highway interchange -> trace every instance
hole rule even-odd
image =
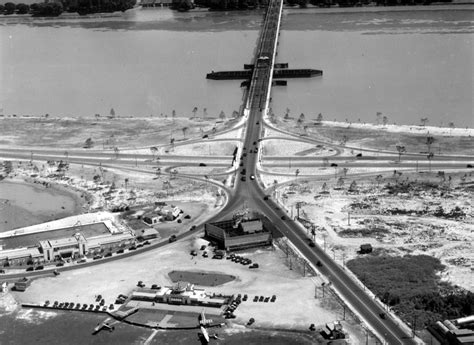
[[[430,169],[464,168],[472,161],[472,157],[458,156],[436,156],[429,163],[424,154],[404,154],[403,160],[399,163],[397,152],[378,151],[377,156],[364,154],[374,150],[356,149],[363,154],[359,157],[350,157],[339,155],[347,147],[308,137],[303,137],[274,128],[265,120],[269,107],[273,71],[280,25],[282,4],[282,0],[272,0],[269,5],[254,59],[254,68],[251,82],[246,94],[245,108],[243,116],[245,123],[239,125],[245,132],[243,139],[233,141],[240,142],[236,161],[230,170],[220,175],[234,175],[234,185],[228,186],[212,180],[207,180],[223,189],[227,195],[227,203],[220,213],[208,221],[227,219],[235,212],[245,207],[263,213],[295,247],[304,255],[307,260],[323,274],[341,297],[369,326],[372,330],[388,344],[409,344],[416,343],[409,331],[389,315],[383,319],[380,315],[385,312],[383,307],[375,300],[318,246],[311,247],[305,233],[286,213],[276,201],[265,197],[268,193],[259,178],[259,172],[271,172],[271,168],[288,166],[288,157],[263,157],[261,148],[267,140],[280,137],[263,137],[263,128],[270,128],[285,135],[285,139],[314,144],[322,144],[333,148],[333,153],[326,157],[292,157],[291,163],[295,168],[314,167],[325,167],[328,160],[339,167],[356,168],[426,168],[430,164]],[[111,151],[69,150],[67,161],[71,163],[117,167],[151,173],[145,166],[154,159],[152,154],[129,153],[125,149],[118,155]],[[150,165],[167,167],[167,171],[183,166],[195,166],[205,161],[206,166],[225,168],[231,166],[232,156],[203,156],[162,155],[158,163],[154,162]],[[64,150],[20,148],[16,149],[0,149],[0,157],[5,159],[34,160],[55,160],[64,159]],[[61,270],[68,270],[87,265],[103,264],[110,260],[120,260],[125,257],[164,246],[168,242],[163,242],[123,255],[81,265],[58,268]],[[202,225],[193,230],[178,236],[178,240],[202,231]],[[179,177],[203,180],[203,175],[178,173]],[[188,145],[194,142],[212,141],[217,139],[191,139],[178,145]],[[46,272],[28,272],[27,275],[44,275]],[[27,274],[10,275],[10,280]],[[136,167],[139,161],[142,168]]]

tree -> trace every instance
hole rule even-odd
[[[351,192],[356,192],[358,188],[356,181],[354,179],[350,185],[348,191]]]
[[[4,6],[4,14],[6,15],[10,15],[14,13],[16,9],[16,8],[15,4],[11,2],[6,2]]]
[[[30,8],[29,5],[27,5],[23,3],[20,3],[16,5],[16,9],[18,14],[26,14],[28,13]]]
[[[426,139],[426,144],[428,149],[428,153],[432,152],[431,151],[431,147],[435,140],[434,141],[434,137],[430,136],[429,135]]]
[[[100,117],[100,114],[97,113],[96,115],[95,113],[95,117],[96,121],[98,121]]]
[[[124,181],[125,190],[127,190],[127,187],[129,180],[128,178],[125,178]]]
[[[382,117],[382,113],[380,112],[376,112],[376,121],[377,125],[380,124],[381,119]]]
[[[321,188],[321,190],[323,193],[327,193],[328,189],[329,189],[327,184],[328,183],[324,182]]]
[[[289,117],[290,109],[288,108],[287,107],[286,112],[284,118],[285,120],[289,119],[290,115]]]
[[[90,138],[86,139],[86,140],[83,147],[86,148],[90,148],[94,146],[94,143],[92,139]]]
[[[150,150],[153,157],[154,160],[155,158],[156,153],[157,155],[158,149],[157,147],[150,147]]]
[[[33,4],[30,8],[34,17],[52,17],[59,16],[63,11],[63,7],[62,3],[52,2],[54,3],[51,2],[47,3],[41,3]],[[32,6],[35,5],[37,6]]]
[[[295,170],[295,173],[296,181],[299,174],[300,174],[300,170],[298,169]]]
[[[344,185],[344,181],[343,177],[340,177],[337,181],[337,187],[340,189],[342,189]]]
[[[320,123],[323,121],[323,117],[322,113],[319,113],[316,120],[319,124]]]
[[[198,108],[196,107],[194,107],[192,111],[193,115],[193,117],[196,117],[196,112],[197,114]],[[203,112],[204,112],[207,110],[204,108]]]
[[[383,120],[383,124],[385,127],[388,123],[388,117],[387,116],[383,116],[382,122]]]
[[[232,117],[235,118],[239,117],[239,112],[235,110],[232,112]]]
[[[302,113],[301,113],[297,121],[298,124],[300,124],[304,123],[305,119],[305,115]]]
[[[420,121],[423,127],[425,127],[426,123],[429,121],[427,117],[423,118],[421,118]]]
[[[183,127],[182,130],[184,139],[186,136],[186,132],[187,132],[189,128],[187,127]]]
[[[347,142],[348,138],[345,134],[341,139],[340,144],[343,146],[345,146]]]
[[[396,144],[396,148],[398,152],[399,156],[399,161],[400,163],[401,159],[402,154],[406,152],[405,146],[397,145]]]
[[[434,155],[432,152],[429,152],[427,156],[427,157],[429,161],[429,170],[431,173],[431,160],[433,159]]]
[[[114,148],[115,158],[118,159],[120,151],[118,147],[116,147]]]
[[[111,108],[109,118],[115,118],[115,112],[113,108]]]
[[[219,118],[222,120],[224,120],[226,117],[225,113],[223,112],[225,111],[221,111],[219,115]]]

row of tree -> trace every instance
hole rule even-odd
[[[268,0],[195,0],[193,5],[190,0],[173,0],[172,8],[177,10],[184,11],[194,8],[194,6],[208,8],[215,11],[243,10],[248,9],[253,9],[265,7],[268,5]],[[301,8],[305,8],[309,5],[320,7],[329,7],[333,6],[346,7],[363,6],[375,2],[377,6],[388,6],[411,5],[427,5],[431,4],[432,0],[377,0],[373,1],[369,0],[286,0],[285,3],[289,6],[298,6]],[[452,0],[438,0],[442,2],[452,2]]]
[[[22,3],[15,4],[11,2],[8,2],[4,5],[0,5],[0,14],[8,15],[17,14],[29,14],[40,17],[49,16],[53,17],[59,15],[64,12],[76,13],[83,15],[94,13],[108,13],[118,11],[125,11],[135,6],[137,0],[62,0],[54,2],[35,3],[29,6],[29,5]]]

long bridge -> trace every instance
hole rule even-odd
[[[223,218],[244,205],[250,209],[257,210],[266,215],[270,220],[298,249],[314,266],[319,266],[319,270],[326,276],[334,288],[352,309],[388,344],[412,344],[416,343],[404,326],[395,320],[371,297],[339,266],[318,246],[310,247],[305,234],[298,227],[293,221],[289,220],[286,215],[275,202],[264,197],[264,192],[257,178],[258,164],[261,150],[256,150],[262,135],[263,120],[269,109],[270,96],[281,22],[283,0],[270,0],[257,46],[254,57],[252,74],[244,106],[244,114],[247,118],[244,148],[251,149],[248,154],[244,151],[242,157],[242,162],[247,172],[241,180],[237,180],[236,187],[227,205],[218,217]]]

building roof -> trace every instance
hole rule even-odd
[[[142,231],[140,235],[141,236],[145,237],[148,236],[158,236],[159,234],[159,233],[156,229],[152,228],[148,228],[143,230]]]
[[[121,233],[113,235],[106,235],[89,238],[87,241],[88,246],[94,248],[92,247],[97,247],[101,245],[119,242],[128,240],[136,238],[135,237],[135,236],[129,232],[123,232],[125,233]]]
[[[240,225],[244,233],[252,233],[257,231],[261,231],[263,229],[262,222],[259,220],[253,220],[251,221],[241,222]]]
[[[76,237],[68,237],[66,238],[62,238],[48,241],[51,246],[56,248],[58,247],[67,246],[78,243],[78,239],[77,241]]]
[[[7,259],[12,260],[10,259],[29,258],[41,257],[44,255],[43,254],[39,252],[39,249],[35,247],[36,248],[20,248],[8,250],[4,250],[0,251],[0,259],[4,259],[3,260]]]

